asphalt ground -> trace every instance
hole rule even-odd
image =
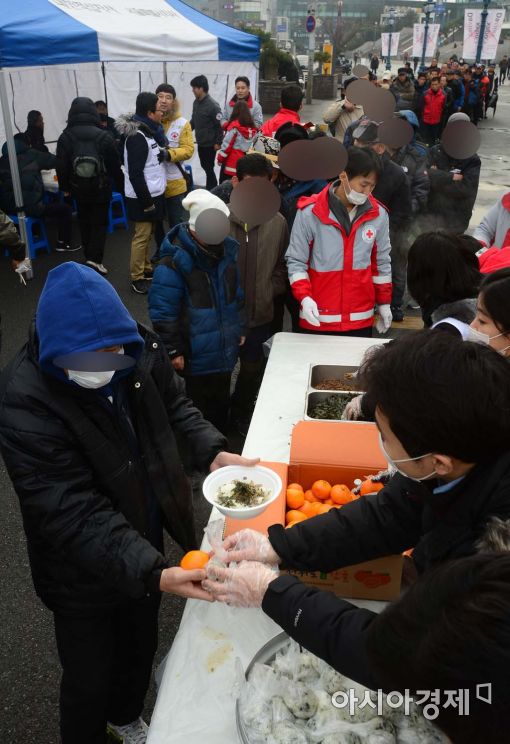
[[[0,512],[2,516],[0,531],[0,742],[22,744],[57,744],[59,740],[58,727],[58,697],[60,670],[53,637],[52,616],[35,595],[32,585],[24,535],[17,497],[0,459]],[[48,271],[65,260],[82,260],[81,254],[40,253],[34,263],[35,278],[25,287],[21,286],[6,257],[0,256],[0,312],[2,316],[3,340],[0,362],[1,369],[26,339],[28,326],[34,314],[38,298]],[[482,158],[482,175],[472,225],[476,225],[483,214],[499,195],[510,188],[510,129],[508,125],[510,114],[510,83],[502,88],[496,116],[481,123],[482,141],[479,152]],[[108,237],[104,262],[110,271],[108,277],[135,318],[148,324],[147,299],[130,291],[129,276],[130,233],[122,229]],[[165,656],[177,631],[185,601],[173,596],[164,596],[160,614],[160,641],[156,664]],[[198,476],[194,476],[195,485],[194,494],[197,530],[203,529],[210,511],[200,494]],[[328,102],[317,102],[304,108],[301,119],[321,122],[321,113]],[[403,326],[393,328],[391,335],[396,336],[406,328],[419,326],[418,318],[411,315]],[[149,721],[156,693],[153,683],[146,701],[145,718]],[[168,540],[167,554],[171,560],[179,560],[180,550]],[[238,438],[232,442],[232,449],[240,449],[242,441]],[[50,228],[50,238],[54,240],[55,236]],[[75,239],[79,243],[76,224]]]

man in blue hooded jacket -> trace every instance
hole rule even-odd
[[[192,406],[158,336],[134,321],[109,283],[92,269],[69,261],[50,272],[42,292],[29,339],[0,377],[0,449],[20,502],[36,594],[54,614],[56,640],[63,671],[60,695],[61,744],[106,744],[107,726],[126,744],[144,744],[148,729],[141,716],[157,643],[157,616],[162,591],[209,600],[199,584],[206,572],[170,567],[163,553],[163,527],[186,550],[196,547],[191,490],[178,455],[175,434],[184,436],[198,466],[206,470],[234,463],[255,464],[224,451],[225,438]]]

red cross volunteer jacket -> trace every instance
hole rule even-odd
[[[365,204],[356,208],[356,213],[352,221],[334,193],[338,185],[338,181],[326,187],[318,194],[300,200],[286,256],[289,278],[293,294],[300,303],[306,296],[314,298],[319,310],[320,326],[312,326],[300,316],[300,327],[319,332],[348,331],[369,327],[373,324],[375,304],[390,304],[392,294],[389,225],[388,216],[383,206],[370,196]]]

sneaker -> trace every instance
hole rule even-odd
[[[393,322],[403,322],[404,318],[404,314],[402,308],[400,307],[392,306],[391,309]]]
[[[144,273],[144,279],[147,281],[152,281],[153,277],[153,271],[151,270],[145,270]]]
[[[122,726],[118,726],[108,722],[107,727],[107,733],[121,744],[146,744],[149,727],[147,725],[140,716],[137,720],[129,724]]]
[[[56,248],[54,249],[58,252],[75,252],[79,250],[81,250],[82,246],[81,245],[75,246],[69,245],[71,244],[66,244],[62,241],[57,241]]]
[[[105,275],[109,272],[103,264],[94,262],[90,260],[86,260],[86,265],[87,265],[94,269],[98,272],[103,275]]]
[[[139,294],[146,294],[148,293],[147,282],[144,278],[139,280],[133,281],[131,283],[131,287],[133,291]]]

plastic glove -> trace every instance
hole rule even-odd
[[[362,393],[351,400],[347,405],[344,410],[342,417],[343,420],[348,420],[352,421],[357,420],[362,416],[362,410],[361,405],[363,397]]]
[[[319,312],[317,304],[311,297],[305,297],[302,301],[301,305],[303,317],[310,325],[316,326],[320,326]]]
[[[33,279],[33,273],[31,263],[31,261],[28,257],[16,263],[15,271],[18,275],[21,283],[26,285],[26,279]]]
[[[228,537],[223,541],[222,548],[229,553],[226,562],[257,561],[267,564],[274,565],[278,564],[281,559],[273,549],[269,540],[266,536],[254,530],[248,529],[244,529]]]
[[[382,305],[376,305],[376,312],[379,317],[376,321],[375,326],[378,333],[382,334],[386,333],[389,329],[391,325],[392,321],[392,315],[391,308],[389,304]]]
[[[213,599],[223,602],[234,607],[260,607],[270,582],[278,577],[278,571],[270,568],[262,563],[245,561],[234,568],[225,568],[209,564],[206,568],[208,578],[202,582],[202,588],[211,594]]]

